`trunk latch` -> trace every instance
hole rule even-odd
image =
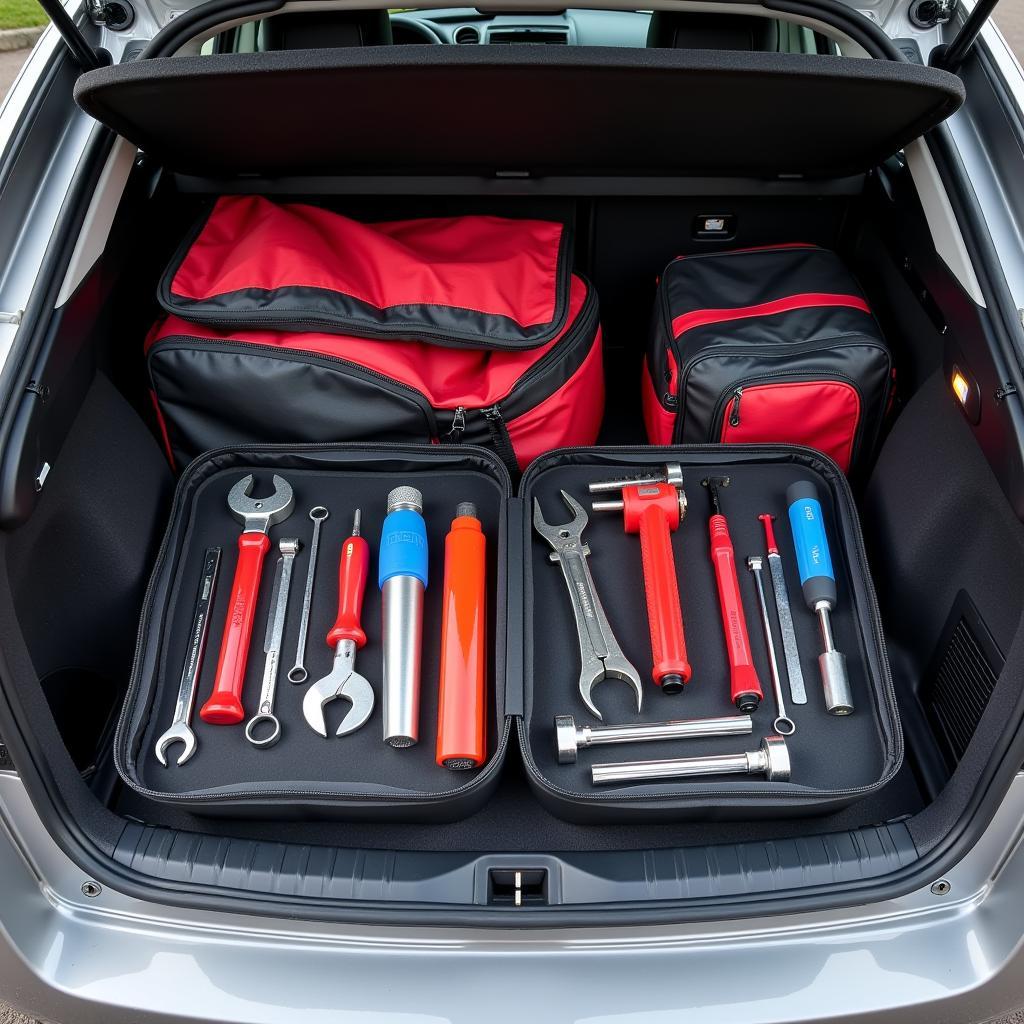
[[[491,868],[488,875],[488,905],[521,907],[547,905],[549,901],[548,892],[548,870],[544,868],[521,869],[509,868]]]

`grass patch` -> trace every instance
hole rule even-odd
[[[0,0],[0,30],[5,29],[22,28],[47,24],[48,18],[36,0]]]

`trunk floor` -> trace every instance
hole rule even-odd
[[[892,782],[874,796],[830,816],[771,821],[743,822],[693,822],[591,826],[564,822],[548,813],[533,797],[518,762],[518,753],[511,748],[500,786],[484,809],[461,821],[442,824],[391,824],[341,821],[275,822],[200,817],[175,807],[158,804],[121,785],[113,807],[120,815],[154,825],[188,831],[258,840],[367,849],[456,852],[585,852],[666,848],[787,838],[847,830],[891,821],[918,812],[925,803],[907,762]]]

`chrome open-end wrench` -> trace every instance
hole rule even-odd
[[[763,629],[769,658],[770,671],[777,708],[777,716],[772,724],[775,732],[783,736],[789,736],[796,732],[796,724],[788,717],[770,620],[762,577],[763,567],[763,560],[761,556],[750,556],[747,560],[748,568],[754,577],[762,620]]]
[[[163,766],[167,766],[166,752],[171,743],[182,742],[183,749],[176,762],[178,766],[185,764],[197,750],[197,741],[190,722],[207,641],[211,607],[214,597],[221,556],[221,547],[210,547],[205,550],[203,568],[196,600],[190,636],[189,652],[182,671],[172,724],[156,742],[155,755]]]
[[[248,722],[245,729],[246,738],[256,747],[269,747],[277,742],[281,734],[281,725],[274,712],[277,679],[285,625],[291,579],[295,557],[302,545],[297,538],[282,538],[278,544],[281,555],[277,563],[264,648],[266,655],[258,711]],[[265,735],[256,734],[264,724],[270,725],[270,732]]]
[[[329,510],[321,505],[310,509],[309,516],[313,523],[313,532],[309,554],[309,562],[303,598],[303,603],[296,652],[296,659],[293,667],[288,673],[288,680],[294,684],[301,684],[307,680],[308,673],[304,663],[306,653],[308,629],[317,564],[320,531],[321,525],[329,516]]]
[[[597,719],[603,719],[592,698],[592,688],[605,678],[617,678],[632,684],[637,700],[637,713],[641,710],[643,694],[641,679],[636,669],[624,655],[613,633],[595,587],[587,559],[590,554],[589,546],[581,539],[589,520],[585,510],[564,489],[561,496],[574,517],[570,523],[554,526],[545,522],[538,499],[534,499],[533,526],[553,550],[548,559],[560,565],[569,592],[576,623],[581,660],[579,691],[584,704]]]

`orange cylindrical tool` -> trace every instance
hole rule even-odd
[[[441,766],[456,770],[478,767],[486,760],[486,541],[474,506],[468,502],[459,504],[445,543],[442,634],[436,761]]]

